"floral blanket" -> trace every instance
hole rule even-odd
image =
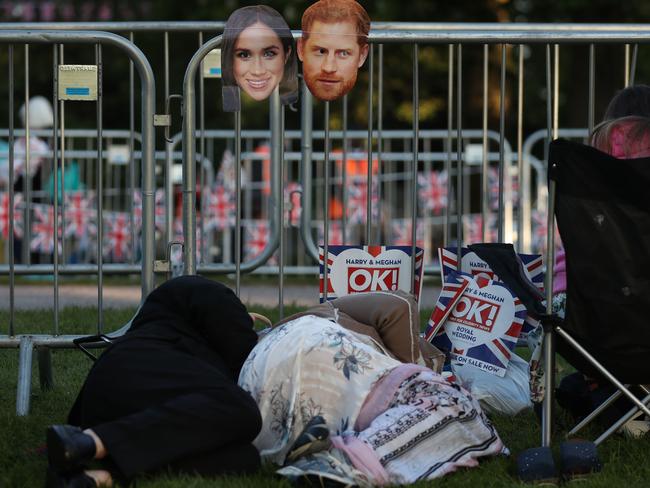
[[[251,394],[258,404],[263,420],[263,428],[254,443],[264,459],[279,464],[283,463],[287,452],[308,421],[315,415],[322,415],[328,423],[333,434],[342,433],[352,428],[365,399],[375,382],[401,363],[380,352],[369,338],[354,333],[333,322],[313,316],[304,316],[274,329],[251,352],[240,373],[239,385]]]
[[[498,435],[476,401],[461,387],[448,383],[441,375],[421,366],[401,363],[383,354],[368,337],[355,334],[328,320],[312,316],[304,316],[274,329],[254,348],[241,370],[239,385],[254,397],[262,413],[263,427],[254,443],[265,460],[283,464],[288,451],[308,421],[315,415],[322,415],[329,425],[334,448],[300,460],[278,472],[289,476],[308,475],[340,480],[363,486],[412,483],[417,480],[437,478],[462,467],[475,467],[479,457],[507,452]]]

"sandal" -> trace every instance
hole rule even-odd
[[[307,424],[294,443],[291,447],[286,458],[287,462],[292,462],[300,457],[328,449],[331,445],[331,441],[329,435],[329,429],[324,418],[319,415],[313,417]]]

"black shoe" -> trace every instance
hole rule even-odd
[[[329,429],[324,418],[320,415],[314,417],[309,421],[292,446],[289,451],[286,458],[287,462],[291,462],[300,457],[330,448],[331,442],[329,435]]]
[[[62,474],[48,467],[46,481],[46,488],[96,488],[97,486],[93,478],[89,476],[80,470],[69,474]]]
[[[77,470],[90,462],[94,458],[96,451],[95,441],[90,435],[86,434],[78,427],[67,425],[53,425],[48,428],[46,433],[47,443],[47,449],[49,465],[53,470],[59,473],[65,473]]]

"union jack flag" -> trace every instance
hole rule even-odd
[[[54,253],[54,238],[55,234],[54,217],[54,209],[52,205],[34,204],[33,207],[32,238],[30,242],[30,249],[33,251],[48,254]],[[57,245],[58,252],[61,252],[61,243],[60,239],[62,235],[61,221],[59,216],[59,222]]]
[[[448,194],[447,190],[448,180],[448,175],[446,170],[440,171],[431,171],[418,173],[417,177],[418,183],[418,194],[421,207],[425,210],[437,214],[442,213],[448,204]]]
[[[96,220],[96,211],[94,207],[94,192],[73,191],[66,193],[64,216],[65,214],[65,237],[73,236],[80,238],[89,235],[96,235],[97,231]]]
[[[114,262],[125,262],[131,255],[131,234],[129,231],[130,222],[129,215],[124,212],[107,212],[104,216],[104,229],[105,227],[103,254]]]
[[[490,279],[496,281],[500,281],[500,279],[492,270],[487,263],[477,256],[474,252],[467,248],[461,248],[462,257],[461,266],[462,271],[476,278]],[[538,254],[527,254],[519,253],[517,255],[523,265],[524,273],[531,283],[543,293],[544,287],[544,271],[542,255]],[[439,248],[439,257],[441,264],[442,280],[446,281],[448,276],[457,271],[457,250],[453,248]],[[523,324],[519,338],[520,345],[526,345],[527,338],[528,334],[538,326],[539,322],[530,315],[528,315]]]
[[[330,221],[328,231],[328,245],[341,245],[345,244],[343,238],[343,227],[340,221]],[[321,221],[317,223],[318,237],[318,243],[324,243],[324,229]],[[346,229],[346,235],[349,236],[350,229]]]
[[[10,215],[9,209],[10,209],[9,192],[0,192],[0,234],[4,239],[8,238],[9,231]],[[23,236],[23,203],[22,193],[14,193],[13,212],[14,236],[20,238]]]
[[[244,222],[244,237],[243,242],[244,254],[244,261],[250,261],[260,256],[268,244],[270,237],[270,230],[268,222],[265,220],[250,220]]]
[[[392,244],[398,246],[412,246],[412,219],[408,218],[401,218],[399,219],[393,219],[391,223],[392,239]],[[418,218],[416,226],[416,246],[423,248],[424,222]]]
[[[301,197],[302,193],[302,185],[296,182],[289,182],[286,187],[284,195],[285,197],[285,221],[291,226],[295,227],[299,225],[302,211],[301,205],[302,199]]]
[[[499,194],[500,190],[499,183],[499,176],[498,169],[491,166],[488,170],[488,200],[490,209],[497,210],[499,203]],[[519,183],[518,179],[515,175],[511,175],[511,196],[513,204],[513,208],[516,208],[518,200]]]
[[[453,271],[446,277],[435,307],[428,322],[424,339],[430,342],[439,332],[442,326],[471,281],[466,278],[470,275]]]
[[[461,271],[469,274],[473,276],[478,276],[499,281],[499,277],[491,270],[487,263],[480,258],[472,251],[464,246],[461,250],[462,259],[461,262]],[[517,255],[521,261],[524,269],[524,273],[533,285],[543,292],[544,286],[544,271],[542,255],[538,254],[530,254],[518,253]],[[441,266],[441,275],[443,282],[450,273],[457,271],[458,260],[456,248],[449,247],[438,249]]]
[[[442,350],[450,352],[452,362],[460,364],[469,364],[496,375],[503,377],[515,347],[527,314],[525,306],[521,302],[509,289],[502,284],[486,278],[480,277],[471,278],[467,277],[469,284],[464,293],[468,298],[463,306],[470,307],[469,302],[475,297],[480,295],[482,289],[500,287],[511,296],[514,304],[514,312],[511,317],[505,317],[508,327],[503,334],[491,334],[482,341],[476,341],[476,345],[467,345],[466,341],[459,339],[454,340],[454,333],[458,323],[450,317],[446,320],[443,327],[433,338],[432,343]],[[463,301],[459,299],[454,309],[458,310]],[[475,327],[460,321],[465,329]],[[485,299],[481,302],[487,304],[491,301]],[[495,316],[493,320],[499,320],[501,316]],[[507,308],[498,308],[499,313]]]
[[[165,198],[165,193],[164,189],[157,189],[155,192],[154,201],[155,225],[156,229],[162,232],[165,230],[166,213]],[[132,211],[134,216],[134,225],[136,226],[136,230],[140,230],[142,225],[142,191],[138,189],[134,191],[133,198],[133,207]]]
[[[348,206],[347,210],[348,222],[351,224],[365,224],[367,220],[368,185],[366,181],[360,179],[352,182],[348,189]],[[377,220],[379,216],[378,195],[378,185],[374,179],[371,195],[372,220]]]
[[[235,196],[233,193],[222,186],[215,186],[213,189],[206,188],[204,210],[207,216],[205,221],[207,229],[224,230],[234,226],[236,222]]]
[[[485,240],[483,238],[483,219],[481,214],[467,214],[462,217],[463,226],[464,242],[470,244],[483,242],[497,242],[497,219],[495,214],[488,214],[487,217],[488,225]]]
[[[533,209],[531,214],[532,226],[532,250],[545,256],[547,248],[547,228],[548,230],[547,216],[546,212]],[[557,224],[554,225],[555,232],[554,245],[556,254],[558,250],[562,249],[562,244]]]

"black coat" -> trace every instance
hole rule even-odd
[[[236,381],[243,363],[257,341],[257,335],[253,329],[253,323],[244,306],[231,289],[220,283],[198,276],[183,276],[167,281],[150,293],[134,320],[129,331],[115,344],[151,339],[169,343],[224,370]]]
[[[259,456],[251,443],[261,429],[261,418],[256,404],[249,394],[237,386],[239,371],[257,340],[252,321],[244,306],[230,289],[219,283],[196,276],[185,276],[167,281],[149,295],[135,318],[129,331],[111,345],[94,364],[69,415],[69,423],[94,430],[104,442],[111,458],[125,477],[166,467],[210,475],[226,472],[249,472],[259,466]]]

